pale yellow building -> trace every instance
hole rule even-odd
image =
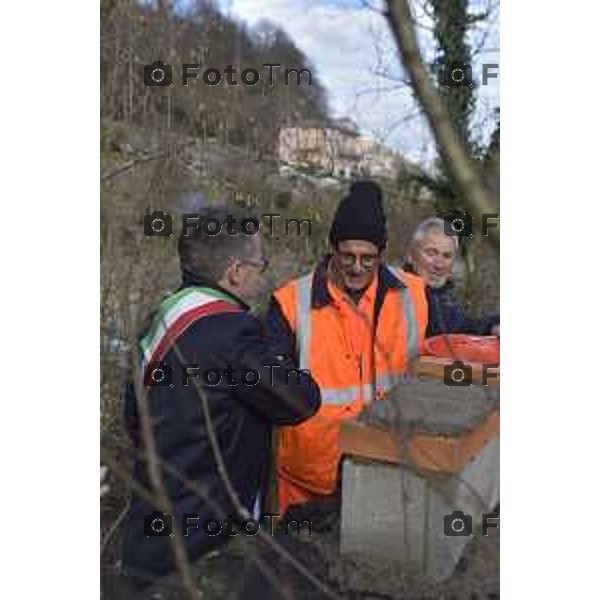
[[[334,126],[328,127],[289,127],[280,129],[278,144],[278,160],[293,166],[312,167],[334,177],[349,178],[360,176],[387,177],[396,177],[403,162],[399,155],[369,138],[360,135],[351,121],[343,120]]]

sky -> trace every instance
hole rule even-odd
[[[426,165],[435,158],[435,149],[429,129],[407,87],[402,81],[403,75],[389,28],[380,12],[381,0],[219,0],[219,4],[227,14],[247,23],[251,28],[265,18],[283,28],[308,58],[327,91],[330,109],[334,117],[350,117],[357,123],[362,133],[373,137],[398,151],[410,160]],[[481,78],[481,61],[499,64],[499,8],[484,30],[473,33],[472,45],[484,49],[473,67],[473,76],[476,81]],[[490,80],[487,86],[478,86],[478,109],[474,120],[484,139],[488,138],[493,124],[493,108],[499,106],[500,69],[496,69],[499,78]],[[417,2],[413,0],[415,15],[422,26],[419,30],[421,46],[427,60],[432,59],[434,48],[428,28],[432,23]],[[492,1],[472,0],[472,7],[477,8]]]

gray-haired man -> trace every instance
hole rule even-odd
[[[222,208],[207,208],[199,216],[198,227],[183,227],[178,247],[182,277],[181,287],[162,302],[138,343],[140,372],[147,391],[138,399],[132,385],[128,386],[125,405],[126,421],[136,453],[133,478],[138,485],[152,489],[146,462],[146,446],[138,403],[143,402],[150,417],[159,460],[173,469],[163,471],[162,478],[173,508],[173,515],[160,515],[145,499],[134,494],[125,524],[123,562],[131,581],[167,575],[175,566],[168,536],[176,527],[183,536],[188,556],[192,559],[232,539],[228,528],[241,519],[218,464],[219,451],[231,486],[248,515],[261,516],[253,511],[265,502],[272,425],[295,425],[315,414],[320,405],[320,392],[309,373],[289,377],[295,366],[286,351],[264,335],[262,323],[250,313],[250,305],[260,300],[264,292],[267,261],[263,255],[260,234],[249,235],[243,227],[244,216]],[[205,227],[201,221],[224,224],[216,235],[214,227]],[[208,401],[206,410],[198,392],[199,386]]]
[[[429,314],[426,338],[444,333],[467,333],[477,335],[500,335],[499,315],[494,315],[479,319],[469,319],[454,292],[452,280],[453,267],[458,251],[458,238],[454,236],[446,236],[444,228],[444,219],[433,217],[422,221],[415,231],[408,250],[408,266],[425,280]]]

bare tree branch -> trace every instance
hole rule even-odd
[[[411,12],[407,0],[388,0],[386,15],[404,64],[409,75],[415,93],[424,110],[441,153],[447,162],[451,176],[462,193],[468,209],[473,215],[492,214],[497,212],[498,201],[493,201],[456,133],[444,104],[432,83],[421,56],[412,22]],[[499,230],[491,229],[490,236],[495,244],[499,246]]]
[[[197,380],[193,378],[193,385],[201,400],[209,439],[219,474],[235,509],[242,518],[247,519],[252,516],[243,505],[230,480],[214,427],[206,394]],[[337,595],[330,590],[303,565],[268,535],[264,535],[259,529],[259,537],[280,555],[289,562],[292,566],[325,595],[334,599],[338,599]],[[183,364],[189,363],[182,354],[177,342],[173,343],[173,349],[179,361]]]
[[[101,448],[101,453],[102,461],[108,465],[115,476],[131,487],[135,494],[146,501],[149,505],[161,511],[162,504],[150,490],[132,479],[130,474],[125,468],[121,466],[116,456],[109,450]],[[203,500],[215,511],[220,512],[221,510],[207,493],[181,474],[178,470],[163,461],[160,461],[162,468],[168,473],[183,483],[186,488]],[[256,561],[258,567],[261,571],[273,584],[277,589],[275,574],[256,554],[253,557]],[[148,454],[139,452],[135,455],[146,462],[148,461]],[[120,521],[120,516],[113,526],[115,529]],[[259,537],[264,535],[259,531]]]
[[[115,533],[122,522],[128,511],[130,507],[130,501],[128,501],[117,517],[113,522],[104,537],[101,541],[100,554],[102,555],[108,546],[108,543]]]
[[[163,512],[170,515],[174,514],[170,500],[165,489],[160,466],[160,461],[153,432],[152,418],[148,406],[148,398],[142,387],[139,367],[135,358],[133,361],[134,385],[141,425],[141,431],[147,458],[148,474],[157,500]],[[179,529],[175,528],[174,535],[168,538],[174,557],[174,561],[180,576],[183,588],[190,600],[196,600],[196,583],[192,572],[183,538]]]

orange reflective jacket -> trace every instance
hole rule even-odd
[[[427,306],[424,285],[420,277],[384,266],[356,306],[326,279],[322,264],[317,270],[286,285],[275,293],[275,297],[287,322],[295,336],[300,368],[309,370],[321,388],[322,406],[318,413],[301,425],[280,428],[277,465],[279,475],[317,494],[329,494],[335,491],[340,457],[339,432],[340,420],[357,416],[366,402],[383,397],[392,386],[401,381],[410,360],[417,358],[427,327]]]

